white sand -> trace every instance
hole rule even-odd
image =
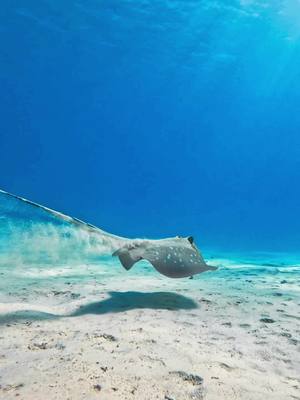
[[[295,301],[284,302],[279,296],[269,301],[246,299],[243,294],[223,295],[217,290],[213,293],[201,289],[201,281],[189,280],[176,281],[158,277],[126,280],[118,280],[112,289],[122,294],[110,296],[103,286],[94,286],[93,296],[83,297],[70,303],[53,306],[5,303],[1,305],[0,312],[34,309],[63,316],[82,305],[79,315],[58,317],[54,319],[20,319],[2,323],[0,327],[0,398],[4,400],[19,398],[28,400],[125,399],[174,399],[200,399],[213,400],[217,399],[272,400],[300,399],[300,354],[299,350],[300,326],[299,304]],[[259,321],[265,313],[274,319],[275,323],[266,323]],[[135,294],[121,293],[133,289]]]

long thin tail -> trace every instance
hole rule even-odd
[[[93,225],[80,220],[74,217],[69,216],[62,213],[41,205],[32,201],[26,199],[16,195],[10,193],[0,189],[0,193],[1,193],[9,197],[11,197],[35,207],[36,207],[50,214],[51,214],[59,219],[63,220],[72,224],[78,225],[90,231],[95,231],[103,233],[107,233]]]
[[[86,231],[90,233],[99,234],[106,240],[110,247],[112,251],[121,247],[124,243],[129,241],[129,239],[114,235],[104,231],[97,227],[89,223],[87,223],[81,220],[64,214],[44,206],[16,195],[12,194],[0,189],[0,194],[5,196],[9,198],[13,198],[21,203],[25,203],[29,206],[37,208],[46,214],[52,215],[58,219],[68,223]]]

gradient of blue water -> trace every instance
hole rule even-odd
[[[29,0],[24,4],[18,0],[3,1],[0,12],[0,31],[3,39],[0,44],[0,96],[1,118],[0,151],[1,187],[7,190],[95,224],[110,232],[129,237],[159,237],[193,234],[201,247],[219,251],[251,253],[261,251],[292,253],[299,251],[300,235],[300,138],[299,134],[300,72],[300,6],[297,0],[271,1],[250,0],[100,1],[96,0],[52,2],[48,0]]]

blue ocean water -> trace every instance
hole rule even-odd
[[[300,113],[300,3],[295,0],[276,0],[269,3],[258,0],[95,1],[53,2],[46,0],[28,0],[25,4],[17,0],[3,1],[0,13],[0,31],[4,39],[0,44],[1,125],[0,148],[1,188],[94,224],[109,232],[123,236],[159,238],[178,235],[194,235],[206,259],[220,266],[217,273],[200,275],[211,286],[233,279],[237,285],[252,276],[267,277],[267,284],[254,287],[256,292],[267,293],[282,281],[289,281],[287,296],[292,296],[299,281],[300,206]],[[17,210],[0,197],[0,238],[2,293],[20,296],[20,288],[25,283],[40,287],[72,277],[77,280],[120,276],[121,269],[94,238],[29,208]],[[144,264],[138,271],[142,274],[153,274],[153,270]]]
[[[300,91],[299,60],[300,6],[297,0],[275,0],[268,3],[259,0],[111,1],[88,0],[75,2],[40,0],[29,0],[24,4],[17,0],[3,1],[0,13],[0,28],[3,39],[0,45],[1,124],[0,147],[1,188],[90,222],[110,232],[129,237],[159,237],[193,234],[201,246],[233,251],[298,251],[300,239],[299,179],[300,175],[299,97]]]

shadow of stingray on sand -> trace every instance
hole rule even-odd
[[[168,292],[155,292],[151,293],[128,291],[130,292],[117,292],[109,292],[110,297],[102,301],[90,303],[85,305],[81,305],[78,309],[68,314],[55,314],[39,311],[38,309],[34,310],[24,310],[7,313],[0,315],[0,325],[21,321],[32,321],[56,319],[70,317],[76,317],[91,314],[99,315],[109,313],[119,313],[136,309],[173,310],[189,310],[198,308],[197,303],[193,300],[180,294]]]

